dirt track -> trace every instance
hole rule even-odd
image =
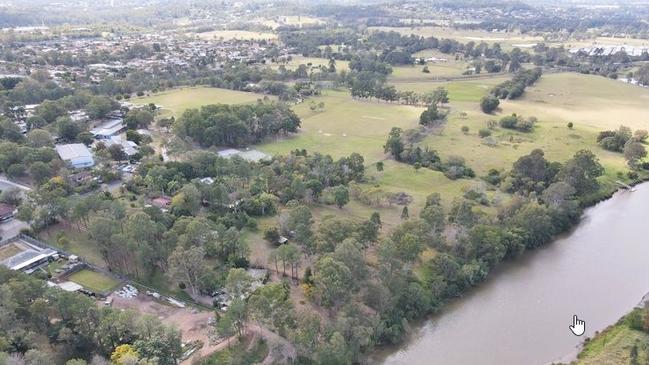
[[[216,344],[210,344],[210,326],[208,323],[209,319],[215,315],[211,311],[202,311],[191,308],[179,308],[164,304],[152,299],[146,295],[140,293],[136,298],[126,299],[112,294],[114,308],[123,309],[132,309],[140,313],[149,314],[157,317],[164,323],[173,325],[181,331],[182,335],[182,342],[188,342],[198,340],[203,343],[203,347],[189,358],[181,363],[183,365],[189,365],[195,357],[206,356],[227,346],[227,340]]]

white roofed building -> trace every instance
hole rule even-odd
[[[75,144],[56,145],[55,147],[57,152],[61,159],[74,168],[83,168],[90,167],[94,166],[94,160],[91,151],[84,144],[79,143]]]

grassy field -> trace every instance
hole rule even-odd
[[[262,94],[207,87],[193,87],[191,88],[180,88],[162,92],[143,97],[132,99],[133,103],[142,105],[152,103],[160,106],[172,115],[179,116],[187,109],[193,108],[197,108],[203,105],[216,104],[236,104],[253,103],[267,96]],[[274,99],[271,95],[267,97]]]
[[[503,110],[528,115],[535,115],[540,118],[573,122],[577,125],[586,125],[601,129],[613,129],[623,124],[635,129],[649,127],[649,110],[646,106],[649,101],[649,89],[636,86],[598,76],[569,73],[543,75],[533,87],[528,88],[522,99],[514,101],[505,101],[502,105]]]
[[[95,242],[91,240],[87,232],[80,232],[73,228],[64,227],[63,225],[57,224],[50,227],[40,233],[38,238],[52,246],[57,247],[77,255],[85,261],[100,267],[105,267],[106,264],[101,255],[99,248]],[[60,247],[57,243],[56,234],[59,232],[63,232],[69,243],[64,247]]]
[[[188,35],[197,37],[203,40],[220,40],[218,39],[227,40],[237,39],[240,40],[272,40],[277,39],[277,35],[273,33],[267,32],[257,32],[242,30],[217,30],[219,31],[214,31],[199,33],[191,33]]]
[[[596,153],[607,170],[608,179],[612,179],[618,171],[626,171],[626,166],[622,154],[605,151],[596,144],[597,133],[604,129],[614,129],[623,123],[635,128],[647,127],[646,122],[649,118],[649,111],[641,109],[642,102],[649,97],[649,90],[643,89],[601,77],[572,74],[552,74],[543,76],[536,86],[528,88],[524,97],[518,100],[507,100],[502,103],[499,112],[491,116],[481,112],[476,101],[464,102],[469,97],[451,101],[452,112],[442,132],[427,137],[424,142],[444,155],[459,155],[464,157],[469,165],[479,174],[484,174],[490,169],[507,169],[521,156],[537,148],[543,149],[550,160],[565,161],[580,149],[588,149]],[[512,113],[517,113],[527,117],[536,116],[539,120],[533,133],[521,133],[505,129],[497,128],[491,136],[500,143],[495,147],[486,146],[478,135],[479,130],[486,127],[489,119],[495,120]],[[576,123],[573,129],[566,128],[569,121]],[[461,131],[462,125],[470,128],[468,134]]]
[[[436,50],[424,50],[414,54],[415,57],[422,58],[429,58],[434,57],[441,60],[446,60],[435,63],[430,62],[426,64],[430,73],[423,73],[424,65],[402,66],[393,67],[393,72],[388,79],[389,82],[412,82],[429,80],[433,79],[437,79],[441,77],[460,76],[470,65],[462,59],[456,60],[453,55],[444,54]]]
[[[372,183],[380,185],[385,190],[393,193],[404,192],[413,197],[413,204],[409,209],[411,215],[418,214],[420,208],[424,205],[426,196],[433,192],[437,192],[441,195],[443,205],[450,209],[451,202],[454,198],[462,195],[464,191],[481,183],[477,181],[464,179],[454,180],[447,179],[441,172],[423,168],[417,172],[412,166],[396,162],[392,160],[386,160],[384,163],[384,169],[380,172],[376,170],[375,166],[372,166],[367,169],[367,175],[372,179]],[[400,213],[401,206],[397,210]]]
[[[321,101],[325,103],[325,112],[314,112],[309,109],[309,103],[304,103],[297,105],[293,108],[302,120],[302,127],[300,133],[292,137],[263,144],[257,147],[264,152],[272,154],[285,154],[293,150],[305,148],[309,150],[329,154],[336,158],[357,152],[363,155],[367,164],[371,164],[384,158],[383,145],[388,134],[392,127],[410,128],[416,127],[422,108],[392,104],[356,101],[347,92],[337,91],[325,91],[323,95],[312,99],[317,103]]]
[[[479,100],[494,85],[503,81],[506,77],[441,83],[420,81],[412,83],[394,83],[401,90],[412,90],[423,92],[443,85],[449,90],[451,112],[446,125],[440,130],[426,137],[422,143],[438,151],[443,158],[452,155],[461,155],[480,177],[492,169],[507,171],[519,157],[537,148],[543,149],[550,160],[565,161],[579,150],[588,149],[596,154],[606,169],[606,176],[601,179],[604,184],[612,184],[618,172],[626,172],[627,168],[622,154],[605,151],[596,144],[597,133],[602,130],[616,128],[622,123],[638,129],[649,120],[649,111],[641,107],[644,100],[649,99],[649,90],[596,76],[566,74],[545,74],[536,85],[529,88],[524,97],[515,101],[505,100],[496,115],[486,115],[479,108]],[[438,172],[422,169],[417,172],[410,166],[386,160],[383,172],[377,172],[374,164],[386,158],[382,148],[389,131],[394,125],[405,129],[416,126],[420,108],[353,100],[347,93],[330,91],[314,101],[325,101],[325,111],[316,113],[309,110],[306,103],[295,107],[303,122],[303,130],[293,137],[264,144],[258,147],[266,153],[281,154],[300,148],[330,154],[336,158],[356,151],[365,157],[370,185],[375,185],[388,192],[404,192],[412,196],[411,215],[416,214],[430,192],[439,192],[447,206],[455,198],[471,187],[485,188],[481,179],[451,181]],[[527,116],[536,116],[539,120],[533,133],[524,133],[498,128],[492,131],[492,136],[499,144],[494,147],[486,146],[478,135],[479,129],[486,128],[488,119],[496,120],[514,112]],[[355,203],[336,213],[364,217],[372,213],[373,208]],[[400,207],[392,206],[381,212],[392,224],[398,223]],[[507,199],[496,192],[487,192],[491,199]],[[470,128],[468,134],[461,131],[462,125]],[[566,127],[569,121],[576,123],[573,129]],[[627,116],[624,120],[615,116]]]
[[[638,364],[646,364],[649,360],[646,348],[644,348],[649,341],[649,334],[630,328],[623,318],[614,325],[601,332],[591,340],[586,343],[577,360],[572,364],[579,365],[605,365],[630,364],[630,350],[636,342],[639,350]]]
[[[73,274],[69,278],[69,280],[95,292],[105,292],[110,290],[116,287],[119,283],[118,281],[112,278],[98,272],[86,269],[84,269]]]
[[[444,82],[434,82],[422,80],[416,81],[406,81],[392,80],[391,83],[400,91],[413,91],[422,93],[433,90],[438,87],[445,87],[449,93],[449,97],[452,102],[479,102],[480,98],[488,93],[492,87],[508,79],[508,76],[496,76],[482,79]]]

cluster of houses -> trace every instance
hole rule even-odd
[[[598,45],[600,46],[583,47],[573,48],[568,51],[572,54],[581,54],[589,56],[611,56],[623,52],[632,57],[640,57],[644,54],[649,54],[649,46],[638,47],[625,45],[620,46],[606,45]]]
[[[159,33],[122,35],[118,37],[111,34],[100,37],[46,40],[30,42],[30,47],[8,45],[20,58],[33,65],[38,64],[37,55],[50,54],[58,54],[76,60],[85,61],[68,64],[46,65],[46,70],[55,81],[66,82],[73,78],[77,83],[96,84],[109,77],[122,77],[130,71],[136,70],[150,72],[159,69],[181,68],[200,62],[214,69],[222,68],[224,64],[231,61],[250,62],[261,62],[268,57],[270,45],[265,42],[254,40],[204,40],[195,38],[190,34],[165,32]],[[127,57],[123,57],[135,48],[149,50]],[[289,49],[280,49],[280,54],[284,55],[289,53]],[[25,76],[18,72],[16,76]]]
[[[121,146],[126,156],[130,158],[138,152],[138,147],[135,142],[127,140],[119,135],[126,130],[126,126],[122,118],[110,119],[93,128],[90,132],[96,140],[93,144],[102,143],[107,146],[116,145]],[[57,144],[55,148],[60,158],[73,168],[78,169],[93,167],[95,163],[91,149],[83,143],[74,143],[72,144]]]

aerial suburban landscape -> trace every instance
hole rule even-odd
[[[354,365],[649,364],[649,156],[649,2],[609,0],[312,0],[0,0],[0,365]]]

